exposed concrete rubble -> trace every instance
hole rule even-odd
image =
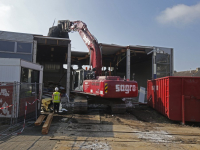
[[[56,150],[61,149],[103,149],[107,150],[114,149],[174,149],[199,149],[200,147],[199,143],[200,139],[200,132],[198,124],[196,124],[185,126],[179,124],[171,121],[154,110],[145,106],[140,107],[138,106],[134,109],[129,107],[129,113],[121,114],[117,114],[113,115],[105,111],[101,110],[90,110],[88,114],[67,114],[63,115],[55,114],[48,135],[41,135],[41,127],[32,125],[25,128],[25,131],[21,135],[17,136],[12,136],[0,141],[0,148],[7,149],[52,149]],[[137,115],[132,115],[136,113]]]
[[[162,131],[163,130],[159,131],[155,131],[143,132],[136,133],[138,134],[138,138],[143,139],[144,139],[154,142],[170,142],[174,139],[173,136],[169,135],[168,134],[166,131]]]

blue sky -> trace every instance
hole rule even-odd
[[[0,30],[47,35],[48,29],[52,25],[55,18],[57,24],[57,20],[68,19],[73,21],[80,20],[86,23],[91,33],[97,38],[100,43],[116,44],[121,45],[133,45],[154,46],[169,47],[174,49],[175,70],[180,71],[194,69],[200,66],[200,28],[200,0],[145,0],[75,0],[61,0],[57,1],[53,0],[44,1],[38,0],[31,1],[23,0],[14,1],[8,0],[0,0],[0,18],[1,22],[0,26]],[[86,47],[78,33],[70,33],[70,38],[72,41],[72,50],[83,51],[88,51]]]

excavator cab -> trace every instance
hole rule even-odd
[[[83,91],[83,81],[87,79],[95,79],[95,72],[90,70],[78,69],[77,71],[76,69],[75,78],[72,79],[74,79],[73,84],[74,82],[75,91]]]

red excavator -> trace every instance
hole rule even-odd
[[[90,64],[93,69],[91,70],[86,70],[82,69],[77,71],[78,77],[78,83],[77,87],[74,91],[77,95],[74,100],[74,112],[86,112],[89,104],[104,104],[110,106],[112,113],[124,113],[126,110],[125,102],[121,100],[124,98],[138,97],[138,85],[136,81],[132,81],[124,79],[118,76],[102,76],[102,53],[99,45],[97,40],[89,31],[86,24],[82,21],[78,21],[60,20],[57,26],[50,28],[48,36],[55,36],[59,37],[59,35],[66,35],[70,32],[74,31],[78,31],[81,37],[88,48],[90,55]]]

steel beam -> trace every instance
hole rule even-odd
[[[37,41],[35,40],[34,39],[32,49],[33,53],[32,51],[33,56],[32,61],[33,59],[33,63],[36,63],[37,51]]]
[[[174,74],[174,51],[172,47],[171,52],[171,56],[170,69],[170,76],[173,76]]]
[[[68,50],[67,63],[67,77],[66,81],[67,79],[66,84],[66,92],[69,98],[70,94],[70,80],[71,72],[70,74],[71,70],[71,45],[69,42],[68,46]]]
[[[127,55],[126,60],[126,79],[129,79],[130,81],[130,49],[127,49],[126,54]]]
[[[157,71],[156,58],[156,52],[157,54],[156,49],[154,49],[153,54],[153,64],[154,62],[153,67],[153,79],[156,79],[157,77]]]

